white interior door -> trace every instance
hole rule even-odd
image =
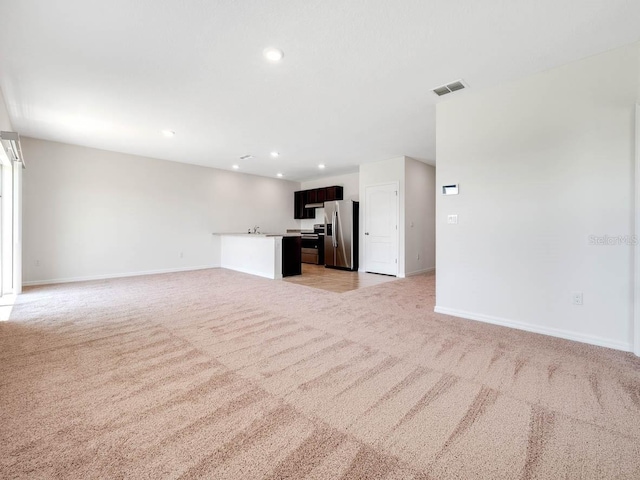
[[[393,183],[365,187],[366,202],[365,207],[365,231],[364,235],[365,247],[365,270],[368,272],[392,275],[397,275],[398,267],[398,183]]]

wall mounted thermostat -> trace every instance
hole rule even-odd
[[[442,190],[442,194],[445,195],[457,195],[459,192],[459,185],[457,184],[453,184],[451,185],[443,185]]]

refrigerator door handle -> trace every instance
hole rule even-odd
[[[332,231],[333,235],[332,238],[332,245],[335,249],[338,245],[337,238],[337,211],[334,211],[332,215]]]

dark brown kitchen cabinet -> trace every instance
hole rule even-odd
[[[294,219],[304,219],[315,218],[315,209],[306,209],[305,206],[308,202],[306,191],[298,191],[294,193]]]
[[[328,201],[343,200],[343,187],[341,186],[334,186],[330,187],[326,187],[325,189],[326,193],[326,197],[325,201]]]
[[[304,206],[304,198],[303,200],[304,192],[302,191],[298,191],[294,192],[294,218],[297,219],[302,218]]]
[[[315,208],[303,208],[307,204],[314,204],[323,203],[326,201],[343,200],[343,186],[332,186],[322,188],[299,191],[294,192],[294,219],[311,219],[315,218]]]
[[[310,190],[306,190],[307,203],[311,204],[312,203],[317,203],[317,190],[319,189],[314,189]]]

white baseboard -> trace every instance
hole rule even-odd
[[[434,267],[430,267],[432,268],[428,268],[416,271],[410,272],[409,273],[405,272],[404,274],[399,273],[395,276],[398,278],[404,278],[428,273],[435,272],[436,268]],[[363,273],[367,273],[367,271],[361,268],[357,272]]]
[[[237,266],[225,264],[221,264],[221,268],[236,271],[242,273],[250,274],[264,278],[273,279],[281,279],[283,275],[277,276],[271,275],[264,272],[247,268],[241,266]]]
[[[434,312],[472,320],[488,323],[526,331],[575,341],[579,342],[628,352],[632,351],[632,344],[608,339],[591,335],[583,334],[566,330],[549,327],[540,326],[522,322],[481,314],[453,309],[445,307],[435,306]]]
[[[215,268],[220,268],[220,265],[208,265],[206,266],[200,266],[184,267],[146,271],[98,275],[78,277],[71,277],[51,279],[28,281],[23,282],[22,286],[32,286],[79,282],[119,278],[149,275],[199,270]]]
[[[431,268],[424,269],[408,273],[405,274],[406,277],[408,277],[420,275],[428,273],[435,272],[435,267],[431,267]]]

